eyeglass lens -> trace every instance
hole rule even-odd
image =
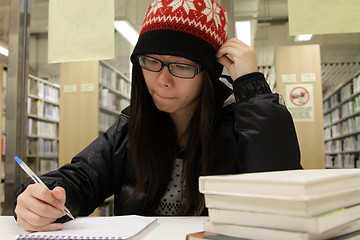
[[[161,60],[154,58],[146,56],[140,56],[139,59],[139,63],[141,67],[150,71],[157,72],[162,71],[160,70],[164,67],[162,66],[167,66],[171,74],[177,77],[182,78],[192,78],[200,72],[200,71],[199,67],[193,65],[173,62],[169,63],[162,62]]]

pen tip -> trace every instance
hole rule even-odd
[[[14,158],[18,164],[21,164],[23,162],[19,157],[15,156]]]
[[[63,210],[71,219],[75,219],[71,213],[67,208],[64,208]]]

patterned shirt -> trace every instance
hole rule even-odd
[[[184,160],[178,156],[174,161],[173,166],[172,175],[169,182],[168,187],[164,195],[160,200],[159,205],[154,209],[154,213],[160,215],[166,215],[168,216],[179,215],[182,204],[185,198],[185,185],[183,176],[185,171],[183,170],[184,164]]]

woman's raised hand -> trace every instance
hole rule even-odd
[[[257,60],[255,51],[252,47],[247,45],[241,41],[235,38],[232,38],[223,44],[219,49],[216,55],[218,62],[226,67],[229,72],[232,79],[235,80],[240,77],[246,74],[258,71]]]

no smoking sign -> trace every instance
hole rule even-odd
[[[288,109],[292,115],[293,119],[296,121],[314,121],[314,111],[313,92],[313,88],[312,84],[293,84],[286,86],[286,102]]]
[[[301,86],[299,86],[294,88],[293,88],[290,93],[290,99],[291,103],[297,106],[302,106],[306,105],[309,101],[310,97],[310,95],[307,89]]]

